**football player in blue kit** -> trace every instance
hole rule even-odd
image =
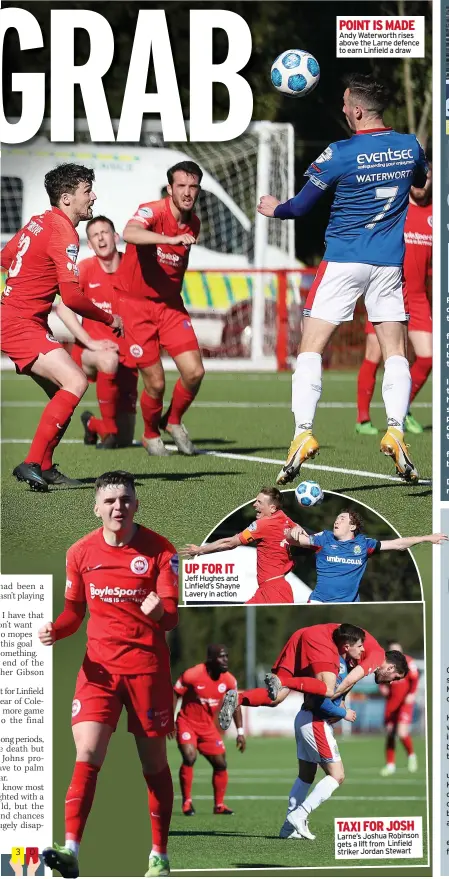
[[[305,537],[303,528],[297,527],[285,531],[285,535],[290,545],[314,549],[316,553],[317,584],[309,596],[308,603],[340,603],[360,601],[359,592],[360,584],[365,571],[369,557],[374,553],[390,550],[404,551],[416,545],[427,542],[439,544],[448,539],[446,535],[439,533],[422,536],[402,537],[391,540],[379,540],[365,536],[362,532],[363,524],[361,519],[354,510],[344,510],[336,517],[332,531],[326,530]]]
[[[382,392],[387,418],[387,430],[381,442],[381,452],[393,458],[397,473],[407,481],[418,482],[418,473],[409,455],[403,436],[404,420],[408,410],[411,386],[410,369],[406,354],[407,301],[403,287],[404,227],[411,185],[425,190],[428,166],[424,152],[414,134],[399,133],[384,125],[382,116],[388,105],[387,90],[370,76],[352,74],[348,79],[343,99],[343,112],[353,135],[348,139],[330,144],[306,170],[307,183],[295,197],[284,203],[269,195],[261,197],[257,210],[264,215],[285,220],[303,217],[330,187],[334,188],[334,196],[325,238],[325,253],[305,303],[303,332],[292,384],[292,409],[295,420],[295,435],[277,482],[283,484],[293,481],[305,460],[318,454],[319,445],[312,433],[314,416],[321,392],[322,355],[339,323],[352,320],[357,299],[363,294],[369,320],[374,324],[385,367]]]

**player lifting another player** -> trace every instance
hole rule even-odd
[[[369,319],[374,325],[385,367],[382,391],[387,417],[387,430],[380,444],[381,452],[393,458],[398,475],[411,482],[418,481],[418,472],[410,457],[403,438],[404,420],[408,411],[411,386],[410,368],[406,355],[406,325],[408,310],[402,278],[404,254],[404,224],[411,186],[425,187],[428,166],[424,153],[414,134],[399,133],[385,126],[382,116],[388,105],[386,89],[371,77],[353,74],[348,79],[343,98],[343,112],[353,136],[346,140],[330,144],[305,172],[309,180],[297,196],[282,204],[272,196],[262,196],[258,209],[263,215],[284,220],[300,217],[307,213],[328,188],[334,188],[334,198],[326,234],[326,251],[306,301],[303,332],[292,385],[292,408],[295,420],[295,434],[284,465],[278,476],[278,484],[293,482],[305,460],[318,454],[319,445],[312,432],[315,413],[321,394],[322,355],[340,322],[351,321],[358,298],[363,295]]]
[[[140,398],[144,427],[143,444],[149,455],[165,456],[169,454],[159,434],[162,429],[167,431],[180,452],[192,456],[196,451],[181,420],[198,393],[204,374],[204,369],[197,339],[181,296],[184,275],[188,265],[190,248],[198,240],[200,221],[193,211],[200,192],[202,171],[196,163],[184,160],[168,170],[168,196],[157,201],[141,203],[122,234],[128,245],[114,282],[119,296],[119,310],[125,322],[127,352],[140,371],[144,382],[144,389]],[[164,348],[173,359],[180,374],[167,411],[162,415],[165,377],[160,355],[160,348]]]

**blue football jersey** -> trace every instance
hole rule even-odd
[[[310,599],[326,603],[331,602],[337,603],[359,601],[359,586],[366,568],[369,556],[380,549],[380,541],[360,534],[347,541],[337,540],[332,531],[326,530],[310,536],[311,545],[316,548],[316,559],[317,581],[315,589],[310,595]]]
[[[335,186],[335,192],[325,239],[326,245],[324,260],[334,262],[353,262],[384,266],[401,266],[404,258],[404,224],[409,201],[410,188],[416,179],[421,187],[428,168],[425,154],[415,135],[399,133],[391,129],[355,133],[351,138],[330,144],[305,172],[312,183],[322,190]]]
[[[343,718],[346,713],[346,709],[342,707],[343,695],[335,700],[329,698],[315,697],[306,703],[310,708],[308,709],[313,711],[314,716],[322,720],[326,720],[337,716]],[[340,656],[339,659],[339,672],[336,679],[336,690],[348,674],[348,669],[346,661]]]

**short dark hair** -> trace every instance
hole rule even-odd
[[[350,524],[355,527],[355,535],[356,535],[363,531],[364,525],[363,519],[360,515],[354,508],[348,508],[341,511],[341,513],[347,513],[349,516]]]
[[[397,672],[404,678],[407,674],[409,669],[406,657],[404,654],[396,650],[387,650],[385,654],[385,659],[389,664],[393,664]]]
[[[282,494],[276,487],[262,487],[259,493],[263,494],[268,497],[272,505],[276,506],[278,510],[281,509],[283,505],[283,501]]]
[[[223,650],[228,654],[228,648],[223,644],[209,644],[207,647],[207,661],[212,661],[216,660],[218,656]]]
[[[67,192],[73,194],[81,182],[85,182],[92,185],[95,175],[94,170],[85,166],[71,163],[64,163],[50,170],[44,177],[44,185],[52,206],[57,206],[63,193]]]
[[[174,174],[178,171],[183,172],[191,176],[198,176],[198,183],[201,183],[203,172],[197,163],[189,160],[184,160],[176,164],[167,170],[167,176],[168,182],[171,186],[173,182]]]
[[[113,221],[109,218],[103,215],[99,215],[94,217],[88,221],[85,228],[87,237],[88,237],[88,232],[91,226],[98,222],[103,222],[109,224],[113,232],[115,233],[115,227]]]
[[[365,637],[365,630],[351,624],[342,624],[332,633],[332,638],[337,647],[341,647],[345,643],[352,645],[353,644],[360,640],[364,643]]]
[[[348,74],[344,79],[344,84],[354,98],[368,111],[374,112],[379,115],[382,115],[389,105],[390,99],[389,91],[384,83],[375,80],[371,75],[353,74]]]
[[[97,478],[95,484],[95,491],[112,486],[117,486],[122,485],[131,489],[135,494],[135,483],[134,476],[127,471],[117,470],[115,471],[107,471]]]

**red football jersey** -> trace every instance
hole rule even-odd
[[[117,314],[117,309],[115,305],[115,296],[113,282],[116,273],[108,273],[102,269],[101,262],[98,257],[94,256],[83,260],[78,264],[79,274],[79,284],[84,294],[98,307],[110,314]],[[92,339],[99,340],[108,339],[117,343],[123,340],[118,340],[111,328],[96,321],[88,318],[83,318],[83,327]]]
[[[165,244],[149,245],[134,245],[128,243],[120,268],[116,275],[114,282],[119,290],[125,292],[131,297],[147,298],[168,303],[178,303],[182,301],[181,294],[183,280],[188,264],[190,246]],[[193,213],[184,225],[179,225],[170,208],[170,198],[141,204],[131,219],[140,223],[143,228],[168,237],[173,237],[184,233],[193,235],[197,239],[199,234],[200,226],[199,218]]]
[[[288,641],[273,667],[274,669],[282,667],[289,670],[293,676],[298,676],[302,670],[307,669],[309,665],[314,665],[314,673],[329,670],[338,674],[339,666],[339,651],[332,638],[333,632],[342,624],[338,623],[327,623],[308,627],[297,630]],[[365,630],[364,654],[357,664],[363,667],[365,675],[371,674],[385,659],[385,652],[371,634]]]
[[[239,534],[240,542],[245,545],[256,544],[257,560],[257,580],[259,585],[272,578],[285,575],[294,567],[290,551],[290,547],[285,538],[285,530],[292,528],[296,525],[282,510],[277,510],[274,514],[268,517],[257,519]]]
[[[8,271],[5,288],[2,299],[2,306],[10,316],[32,319],[45,323],[61,283],[71,283],[78,291],[78,270],[75,264],[79,248],[79,236],[70,219],[56,207],[39,215],[33,216],[27,224],[13,236],[1,252],[1,266]]]
[[[392,682],[386,685],[389,689],[389,693],[387,697],[387,704],[388,710],[398,707],[402,704],[407,696],[416,692],[419,681],[419,672],[415,662],[412,657],[406,655],[407,662],[409,669],[407,675],[401,680]]]
[[[426,292],[427,280],[431,265],[432,253],[432,206],[420,207],[410,203],[407,213],[404,230],[405,244],[404,275],[408,294],[412,296],[414,292]]]
[[[198,727],[209,727],[222,702],[225,693],[231,689],[237,689],[237,682],[235,678],[229,671],[221,673],[216,680],[211,677],[205,663],[201,663],[185,671],[179,678],[174,686],[174,692],[183,697],[179,716]]]
[[[177,555],[175,549],[166,538],[140,525],[130,543],[121,547],[111,546],[105,542],[102,528],[95,530],[70,547],[67,554],[67,575],[66,598],[76,602],[87,602],[90,617],[87,628],[87,654],[92,661],[101,663],[111,672],[125,674],[139,674],[166,670],[169,666],[169,653],[162,625],[149,619],[139,607],[149,593],[156,592],[161,599],[167,598],[178,599]]]

